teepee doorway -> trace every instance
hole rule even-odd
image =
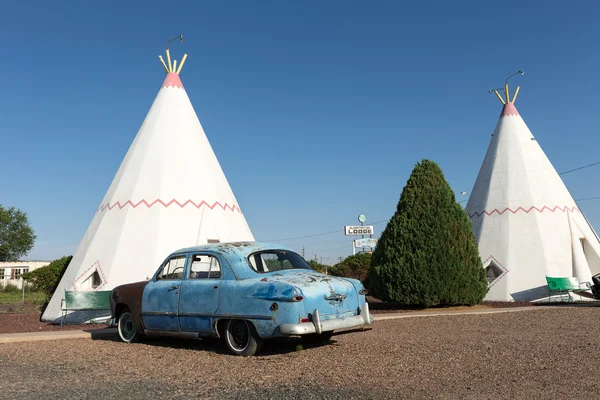
[[[586,238],[580,238],[580,243],[586,260],[592,276],[593,275],[600,273],[600,257],[594,250],[589,242]]]

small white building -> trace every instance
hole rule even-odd
[[[0,287],[3,287],[9,284],[22,288],[23,283],[22,274],[50,264],[51,261],[16,261],[12,262],[0,262]]]

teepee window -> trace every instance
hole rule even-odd
[[[102,279],[98,271],[96,269],[80,286],[84,289],[95,289],[102,285]]]
[[[92,288],[94,288],[94,289],[100,286],[102,283],[101,277],[97,271],[93,271],[95,272],[92,275]]]
[[[488,264],[488,265],[485,270],[486,272],[486,278],[489,286],[489,284],[490,284],[500,277],[505,271],[504,271],[497,265],[492,261]]]

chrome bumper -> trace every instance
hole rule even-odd
[[[365,303],[360,309],[359,315],[349,317],[320,321],[319,313],[317,309],[315,309],[312,314],[312,322],[302,323],[284,324],[280,325],[280,332],[284,335],[302,335],[315,333],[320,334],[324,332],[355,327],[363,325],[369,325],[372,323],[373,319],[369,312],[368,303]]]

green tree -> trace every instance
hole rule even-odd
[[[50,298],[58,285],[63,274],[72,259],[72,256],[66,256],[53,261],[48,265],[23,274],[23,279],[29,281],[32,285],[34,290],[43,292]]]
[[[357,279],[367,286],[366,281],[370,266],[372,257],[372,255],[368,253],[359,253],[346,258],[329,269],[331,275],[349,278]]]
[[[27,255],[32,248],[34,244],[36,237],[32,228],[30,227],[26,213],[13,207],[5,208],[0,204],[0,261],[16,261]]]
[[[369,276],[370,292],[376,297],[384,301],[394,301],[402,304],[423,306],[473,304],[481,302],[487,291],[487,282],[479,255],[477,243],[468,216],[456,201],[455,196],[438,165],[430,160],[423,160],[415,166],[401,195],[396,212],[382,233],[373,255]]]
[[[309,260],[308,263],[315,271],[323,273],[328,269],[328,266],[326,265],[320,264],[318,261],[314,260]]]

